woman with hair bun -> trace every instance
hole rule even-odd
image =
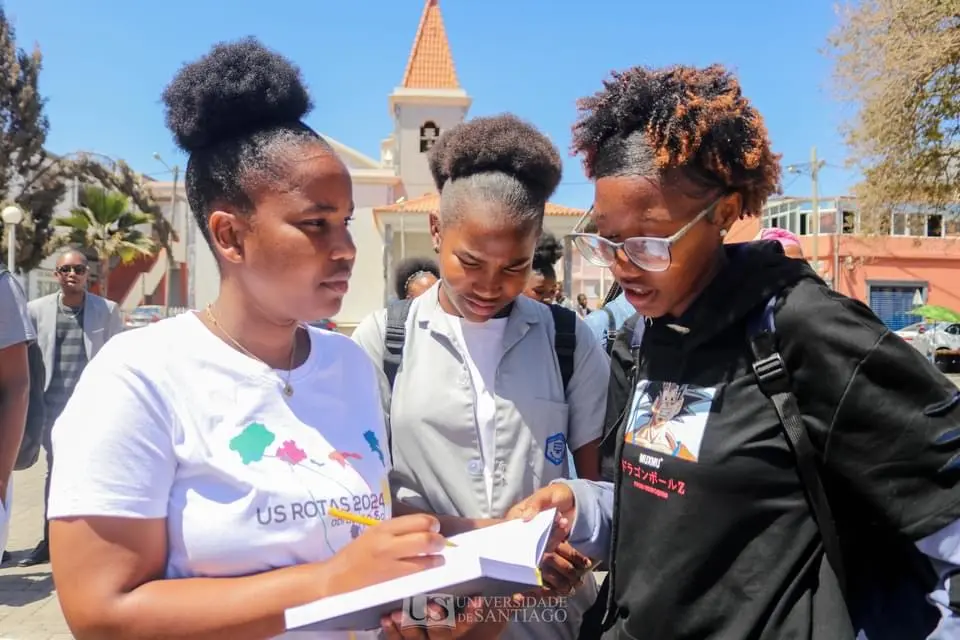
[[[524,291],[524,295],[544,303],[549,304],[553,302],[557,284],[557,278],[554,266],[563,256],[563,247],[559,240],[552,234],[545,231],[538,242],[532,263],[531,274]]]
[[[340,309],[356,254],[348,228],[354,209],[350,174],[331,146],[302,121],[311,104],[296,67],[252,39],[215,46],[209,54],[181,69],[164,94],[168,127],[189,157],[185,180],[190,207],[219,267],[220,287],[216,300],[202,312],[189,312],[113,339],[86,368],[75,393],[52,430],[56,457],[49,506],[52,563],[59,599],[70,629],[77,638],[171,639],[374,638],[378,632],[339,633],[285,632],[284,609],[435,566],[444,543],[437,519],[424,513],[393,519],[387,480],[390,463],[376,376],[368,357],[346,337],[307,326],[308,322],[333,315]],[[364,531],[328,514],[330,505],[387,521]]]
[[[430,232],[439,257],[440,281],[417,299],[375,313],[360,324],[353,337],[379,365],[389,355],[385,343],[390,316],[407,305],[399,326],[405,337],[395,375],[385,373],[381,379],[394,459],[391,481],[396,512],[419,510],[472,520],[474,527],[503,516],[514,503],[553,480],[568,476],[568,446],[581,477],[599,477],[597,444],[604,415],[608,360],[587,328],[570,310],[541,304],[521,294],[528,285],[547,202],[561,178],[561,158],[552,143],[534,127],[510,115],[474,119],[447,130],[430,151],[429,164],[440,195],[439,213],[430,216]],[[583,612],[591,605],[597,590],[587,560],[565,545],[543,570],[544,578],[561,592],[574,585],[577,591],[565,603],[543,599],[536,608],[508,623],[502,638],[557,640],[575,639]],[[561,321],[570,326],[564,357],[556,350]],[[570,378],[565,380],[562,362],[570,362]],[[444,524],[442,534],[456,533]]]

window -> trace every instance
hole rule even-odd
[[[856,233],[856,212],[848,210],[842,210],[842,233],[845,234],[851,235]]]
[[[423,153],[428,152],[439,137],[440,133],[439,127],[432,121],[427,121],[420,128],[420,152]]]
[[[907,235],[906,228],[906,218],[905,214],[899,213],[894,213],[892,223],[892,235],[897,236],[903,236]]]
[[[941,237],[943,234],[943,217],[940,215],[931,215],[927,217],[926,236],[931,237]]]
[[[944,235],[948,237],[955,237],[960,236],[960,218],[956,217],[949,214],[945,222],[945,231]]]

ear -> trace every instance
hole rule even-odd
[[[725,233],[720,234],[724,236],[730,229],[740,218],[743,212],[742,208],[743,204],[741,193],[731,193],[723,198],[718,204],[711,218],[711,222],[721,231]]]
[[[215,210],[208,217],[208,228],[213,246],[222,259],[228,262],[237,264],[242,262],[244,257],[243,244],[243,236],[246,231],[246,225],[237,215],[221,210]]]
[[[432,242],[433,248],[436,253],[439,253],[439,251],[441,240],[441,227],[439,218],[436,214],[432,213],[429,216],[429,229]]]

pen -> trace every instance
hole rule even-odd
[[[370,517],[356,514],[331,507],[327,511],[330,516],[343,519],[353,523],[365,526],[377,526],[381,521]],[[446,546],[451,547],[456,547],[457,545],[447,540],[446,542]]]

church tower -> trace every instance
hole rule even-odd
[[[389,106],[394,122],[394,135],[386,140],[383,151],[390,156],[403,184],[405,198],[412,199],[436,190],[429,171],[426,156],[428,151],[439,134],[464,120],[472,100],[459,84],[439,5],[438,0],[426,0],[401,84],[389,95]]]

